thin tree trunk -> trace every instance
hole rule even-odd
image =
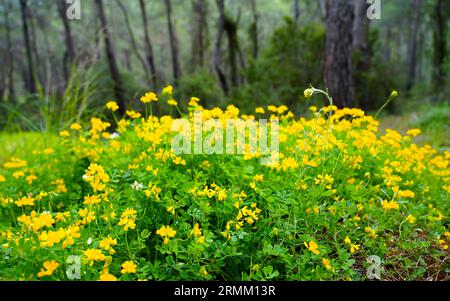
[[[253,57],[256,59],[258,57],[259,51],[259,32],[258,21],[259,17],[256,5],[256,0],[252,0],[251,3],[253,17],[253,21],[251,25],[251,31],[250,29],[253,49]]]
[[[33,61],[36,62],[35,68],[36,84],[40,84],[45,82],[45,68],[41,68],[45,65],[39,63],[38,65],[37,62],[43,62],[44,60],[41,55],[40,52],[37,41],[38,41],[36,30],[35,21],[36,21],[35,14],[38,12],[34,10],[32,14],[30,9],[28,12],[28,18],[29,22],[28,24],[30,31],[30,40],[32,57],[34,55]]]
[[[192,3],[193,12],[194,20],[194,29],[192,42],[191,55],[191,69],[194,73],[198,66],[203,68],[205,59],[205,53],[207,46],[207,33],[206,35],[207,27],[207,2],[204,0],[194,0]]]
[[[371,96],[368,90],[365,80],[367,73],[370,68],[371,58],[371,54],[367,40],[370,22],[367,16],[367,11],[370,5],[364,0],[354,0],[354,11],[353,34],[353,46],[355,69],[355,75],[354,79],[355,83],[355,89],[358,91],[357,95],[359,99],[359,104],[362,109],[366,110],[370,109]]]
[[[434,89],[437,91],[444,87],[445,83],[446,74],[444,64],[447,54],[448,56],[447,42],[446,38],[448,33],[448,20],[450,13],[450,9],[447,1],[447,5],[445,5],[446,0],[436,0],[432,19],[434,27],[433,34],[433,75],[432,77]]]
[[[368,49],[367,36],[368,34],[370,21],[367,17],[367,9],[369,8],[369,4],[364,0],[354,0],[355,6],[355,12],[353,26],[353,48],[359,50],[363,54],[368,54]]]
[[[151,81],[155,90],[157,85],[156,80],[156,70],[154,60],[153,50],[151,42],[148,31],[148,21],[145,6],[144,0],[139,0],[141,10],[141,14],[144,28],[144,36],[146,55],[147,61],[150,68],[151,76]]]
[[[10,5],[7,1],[7,6],[5,10],[4,9],[5,17],[6,40],[7,50],[7,58],[6,62],[8,63],[7,72],[6,76],[7,82],[8,98],[12,100],[15,96],[14,73],[14,53],[11,38],[11,26],[9,16]]]
[[[229,89],[225,72],[223,70],[221,65],[222,63],[222,44],[223,36],[225,28],[225,15],[224,0],[215,0],[219,10],[219,15],[218,30],[216,40],[214,53],[213,58],[213,64],[220,81],[221,87],[225,95],[228,95]]]
[[[66,48],[63,59],[63,73],[65,81],[68,82],[70,74],[70,66],[74,63],[75,57],[75,47],[70,24],[67,18],[66,13],[67,8],[65,0],[58,0],[57,3],[59,14],[62,21],[64,27],[65,39],[65,44]]]
[[[28,19],[28,6],[27,0],[20,0],[21,13],[23,30],[23,34],[24,38],[26,55],[27,59],[27,71],[25,83],[25,87],[28,92],[33,93],[37,92],[35,80],[34,66],[33,61],[31,45],[27,17]]]
[[[144,68],[149,82],[151,83],[152,81],[151,70],[150,72],[148,63],[140,53],[137,45],[135,36],[130,23],[129,15],[126,8],[121,1],[122,0],[116,0],[117,5],[118,5],[122,12],[124,16],[125,22],[130,39],[131,45],[133,52],[141,64]]]
[[[181,76],[181,69],[178,56],[178,43],[175,31],[174,30],[172,22],[172,9],[171,0],[165,0],[168,28],[170,43],[172,59],[172,63],[174,80],[175,84],[176,84]]]
[[[348,107],[353,105],[354,97],[354,84],[352,72],[352,37],[353,15],[353,5],[347,0],[326,0],[326,47],[325,62],[324,81],[335,103],[339,107]]]
[[[412,88],[415,83],[416,76],[417,62],[417,44],[419,28],[420,20],[420,16],[421,0],[412,0],[412,13],[410,35],[408,45],[408,60],[407,58],[408,66],[408,71],[407,75],[406,88],[408,91]]]
[[[300,4],[299,0],[294,0],[294,21],[297,25],[298,24],[300,16]]]
[[[98,10],[98,12],[105,44],[105,50],[111,75],[114,83],[114,91],[116,99],[119,104],[119,110],[120,114],[124,114],[126,110],[126,104],[122,79],[120,75],[116,60],[113,44],[111,40],[106,18],[103,5],[103,0],[95,0]]]

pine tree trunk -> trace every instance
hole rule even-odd
[[[222,89],[225,95],[228,95],[229,90],[226,75],[221,66],[222,62],[222,44],[223,36],[225,29],[225,15],[224,0],[215,0],[219,10],[219,15],[218,30],[216,40],[214,53],[213,60],[214,67],[218,76]]]
[[[445,4],[446,0],[436,0],[433,16],[433,51],[433,85],[435,90],[438,91],[444,87],[445,83],[446,74],[444,64],[447,54],[448,56],[447,42],[446,38],[448,33],[448,19],[450,16],[450,8],[448,2]]]
[[[22,19],[23,33],[25,45],[25,49],[27,58],[27,71],[25,83],[25,87],[27,91],[33,94],[37,92],[35,80],[35,76],[33,60],[32,51],[29,32],[28,21],[27,22],[28,16],[28,5],[27,0],[20,0],[21,14]]]
[[[360,107],[365,110],[370,110],[371,95],[367,88],[367,82],[366,84],[367,74],[370,70],[371,54],[367,40],[369,29],[370,21],[367,17],[367,11],[370,5],[364,0],[354,0],[355,7],[354,8],[353,36],[354,68],[355,74],[354,79],[355,83],[356,95],[358,99]]]
[[[64,27],[65,39],[66,48],[63,59],[63,73],[66,84],[69,79],[70,74],[70,67],[73,62],[74,64],[75,56],[75,48],[71,29],[70,24],[68,20],[66,14],[66,10],[67,8],[64,1],[58,0],[57,2],[59,14],[62,21]]]
[[[114,91],[116,100],[119,104],[119,111],[121,115],[125,114],[126,108],[126,104],[122,79],[118,69],[114,47],[111,39],[104,10],[103,4],[103,0],[95,0],[96,4],[97,4],[98,12],[105,44],[105,50],[108,62],[109,68],[114,84]]]
[[[147,60],[152,76],[151,81],[153,85],[153,86],[156,90],[157,85],[156,76],[156,69],[154,61],[153,49],[151,41],[149,36],[148,29],[148,21],[145,6],[144,0],[139,0],[144,29],[144,37],[146,54]]]
[[[415,83],[416,76],[417,62],[417,44],[418,36],[420,21],[420,16],[421,0],[412,0],[412,13],[410,35],[408,45],[408,59],[407,57],[408,69],[406,87],[408,91],[412,88]]]
[[[194,72],[199,67],[203,67],[205,59],[205,53],[207,46],[207,4],[205,0],[195,0],[192,4],[194,20],[194,27],[191,52],[191,71]]]
[[[167,20],[168,24],[168,28],[170,43],[172,59],[172,64],[174,80],[175,84],[176,84],[181,76],[181,69],[178,56],[178,43],[176,35],[173,27],[172,20],[172,9],[171,0],[165,0],[166,10]]]
[[[152,79],[150,68],[148,65],[148,63],[144,58],[139,51],[134,33],[132,29],[128,12],[125,6],[122,2],[121,0],[116,0],[117,5],[118,5],[122,12],[124,16],[125,23],[130,39],[131,44],[131,48],[133,52],[143,67],[145,71],[149,83],[151,83]]]
[[[6,41],[7,49],[7,58],[6,62],[8,62],[6,78],[7,80],[8,99],[13,99],[15,96],[14,73],[14,53],[11,38],[11,26],[9,16],[9,12],[10,6],[8,2],[6,9],[4,10],[5,16]]]
[[[300,17],[300,4],[299,0],[294,0],[294,22],[298,24]]]
[[[252,0],[251,5],[252,7],[253,21],[251,25],[251,31],[250,29],[253,49],[253,57],[256,59],[258,57],[259,51],[259,30],[258,23],[259,17],[256,5],[256,0]]]
[[[353,6],[351,2],[347,0],[326,0],[326,50],[325,59],[324,82],[330,93],[333,98],[335,104],[339,107],[346,107],[353,106],[354,100],[354,84],[352,72],[352,37],[353,15]]]

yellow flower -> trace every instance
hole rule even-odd
[[[68,131],[64,130],[62,131],[60,131],[59,135],[62,137],[70,137],[70,133]]]
[[[134,262],[130,261],[125,261],[122,265],[121,273],[124,274],[132,274],[136,273],[137,266]]]
[[[394,90],[393,90],[390,95],[390,97],[397,97],[398,95],[398,91]]]
[[[47,276],[51,276],[55,270],[59,267],[59,263],[54,260],[50,261],[45,261],[41,270],[38,274],[38,277],[43,278],[41,277]]]
[[[226,191],[224,190],[220,190],[217,196],[217,199],[220,201],[222,201],[226,199],[227,197]]]
[[[114,112],[115,110],[116,112],[119,108],[119,107],[117,103],[113,101],[109,101],[108,103],[107,101],[106,108]]]
[[[191,97],[190,101],[189,101],[188,105],[193,107],[198,106],[198,101],[199,103],[200,99],[196,97]]]
[[[3,182],[7,181],[6,180],[6,178],[4,176],[0,175],[0,183]]]
[[[421,130],[419,129],[411,129],[407,131],[406,134],[406,135],[410,136],[415,137],[421,134]]]
[[[350,244],[350,253],[353,254],[358,250],[360,249],[360,245],[352,244]]]
[[[116,281],[117,279],[114,275],[110,274],[108,270],[106,268],[105,271],[104,269],[100,275],[99,281]]]
[[[258,174],[254,176],[253,179],[257,182],[262,182],[264,180],[264,176],[262,174]]]
[[[265,113],[265,111],[263,107],[257,107],[255,110],[256,113],[263,114]]]
[[[394,201],[389,201],[385,200],[382,202],[382,206],[385,211],[388,211],[392,209],[399,209],[399,207],[398,203]]]
[[[195,237],[198,237],[202,235],[202,232],[200,228],[199,229],[199,225],[197,222],[194,226],[192,233],[193,233]]]
[[[344,240],[345,243],[347,244],[351,244],[351,241],[349,237],[347,236]]]
[[[267,107],[270,112],[277,112],[277,107],[273,105],[270,105]]]
[[[173,87],[171,85],[167,85],[164,89],[163,87],[162,94],[163,95],[172,95],[173,91]]]
[[[135,229],[136,225],[135,220],[136,222],[136,217],[137,211],[133,209],[129,208],[128,208],[122,213],[121,218],[118,224],[119,226],[123,226],[124,230],[127,231],[130,229]]]
[[[305,98],[311,98],[314,93],[315,92],[311,89],[309,88],[304,90],[304,94]]]
[[[202,244],[205,242],[205,236],[204,235],[202,236],[201,237],[197,239],[197,243]]]
[[[368,236],[374,239],[378,237],[378,234],[376,233],[376,229],[372,229],[372,228],[368,226],[366,227],[365,228],[365,232],[368,233]]]
[[[82,129],[81,125],[77,123],[72,123],[70,127],[70,129],[78,131]]]
[[[90,263],[90,265],[91,267],[94,263],[94,261],[104,261],[106,260],[106,256],[103,254],[101,250],[97,249],[89,249],[83,252],[84,255]]]
[[[89,205],[94,205],[99,203],[102,201],[97,197],[99,196],[94,195],[92,196],[86,196],[84,199],[84,204]]]
[[[325,258],[322,259],[322,264],[324,265],[327,270],[332,271],[333,269],[330,263],[330,260]]]
[[[115,254],[115,249],[114,251],[113,246],[117,245],[117,239],[113,239],[112,237],[108,236],[108,237],[100,241],[99,246],[110,253],[111,255]]]
[[[204,276],[208,276],[208,273],[205,267],[203,265],[200,269],[200,274]]]
[[[314,254],[319,255],[317,254],[321,254],[320,253],[318,249],[318,246],[314,241],[310,241],[309,244],[306,242],[304,242],[304,244],[308,249],[308,250]]]
[[[175,208],[171,206],[167,208],[167,212],[171,213],[172,215],[175,214]]]
[[[147,93],[143,96],[142,96],[140,100],[141,100],[142,103],[157,102],[158,100],[157,95],[153,92],[149,92]]]
[[[176,231],[170,226],[163,226],[155,232],[157,233],[155,234],[162,236],[160,237],[164,238],[164,244],[168,244],[169,240],[169,238],[173,238],[176,234]]]
[[[33,182],[33,181],[37,179],[37,176],[33,175],[30,175],[26,177],[26,179],[27,183],[31,185]]]
[[[141,114],[135,111],[131,110],[126,110],[126,115],[133,119],[137,119],[141,117]]]
[[[171,106],[177,106],[177,104],[178,104],[176,100],[172,99],[169,99],[167,103]]]
[[[416,219],[413,215],[409,214],[406,218],[406,221],[410,223],[410,224],[414,224],[416,220]]]

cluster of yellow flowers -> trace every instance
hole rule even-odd
[[[105,281],[139,278],[142,270],[140,254],[157,251],[186,253],[193,258],[189,252],[204,252],[214,240],[222,240],[224,244],[240,244],[244,235],[270,234],[271,238],[289,232],[283,242],[277,241],[277,246],[294,241],[294,246],[305,246],[304,254],[311,257],[328,274],[336,273],[338,259],[329,250],[339,243],[348,255],[362,253],[369,247],[394,232],[383,218],[399,222],[399,227],[420,227],[432,234],[433,249],[447,250],[450,238],[446,221],[448,210],[439,200],[447,198],[450,191],[450,152],[439,153],[430,146],[418,146],[411,140],[421,132],[417,129],[409,130],[405,136],[389,128],[383,136],[378,134],[379,122],[359,109],[341,108],[331,105],[323,108],[311,107],[312,118],[295,118],[286,106],[256,107],[255,113],[282,120],[279,132],[279,161],[267,166],[257,165],[254,159],[262,155],[246,153],[234,163],[223,158],[176,155],[169,147],[173,135],[172,126],[175,119],[170,116],[157,117],[130,110],[117,123],[116,133],[112,132],[110,123],[95,117],[90,119],[89,127],[84,132],[81,124],[75,123],[61,133],[62,146],[73,151],[75,159],[89,162],[81,168],[79,183],[67,176],[58,148],[37,150],[28,161],[13,157],[3,163],[0,178],[0,209],[14,212],[11,224],[18,223],[1,232],[2,251],[13,248],[19,253],[29,250],[45,252],[45,257],[30,277],[44,278],[57,275],[67,250],[83,257],[97,279]],[[194,113],[201,110],[203,120],[215,119],[223,123],[228,119],[255,120],[255,115],[241,115],[237,107],[230,105],[223,109],[217,108],[207,109],[200,105],[200,99],[193,97],[188,102],[187,120],[194,124]],[[332,243],[321,239],[319,231],[308,233],[293,233],[276,224],[278,219],[294,215],[296,224],[323,227],[343,227]],[[177,108],[179,103],[173,98],[173,86],[166,86],[160,95],[150,91],[140,98],[146,107],[162,100]],[[195,272],[206,278],[214,270],[203,263],[195,266]],[[116,102],[110,100],[105,107],[113,113],[120,108]],[[318,91],[307,88],[305,96],[310,97]],[[2,187],[18,187],[18,194]],[[229,175],[232,170],[239,170],[239,175]],[[273,213],[279,201],[280,212]],[[77,173],[83,162],[76,162]],[[259,235],[253,241],[267,239]],[[271,227],[266,231],[258,231],[263,227]],[[47,171],[62,168],[53,174]],[[189,177],[189,182],[179,182]]]
[[[85,180],[90,184],[94,191],[94,192],[103,191],[105,190],[106,186],[106,185],[110,180],[109,176],[105,172],[103,168],[103,167],[94,163],[89,166],[89,167],[84,177]]]
[[[162,236],[160,237],[164,238],[164,244],[168,244],[169,242],[169,238],[173,238],[176,234],[176,231],[170,226],[163,226],[155,232],[157,233],[155,234]]]

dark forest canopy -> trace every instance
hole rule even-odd
[[[378,19],[368,20],[367,14],[368,5],[365,0],[99,0],[81,0],[80,20],[67,18],[68,4],[63,0],[1,0],[0,5],[0,54],[2,58],[0,73],[0,96],[4,107],[14,107],[18,104],[47,101],[62,110],[70,106],[79,119],[84,109],[100,107],[105,99],[113,99],[121,104],[122,113],[126,106],[135,104],[142,93],[149,90],[158,91],[168,83],[176,86],[176,97],[182,99],[194,94],[204,100],[206,106],[233,102],[244,108],[254,104],[285,103],[295,110],[304,108],[302,90],[310,84],[329,89],[339,106],[354,106],[369,110],[378,110],[393,89],[399,90],[406,99],[426,97],[441,101],[449,85],[449,20],[450,0],[382,0]]]

